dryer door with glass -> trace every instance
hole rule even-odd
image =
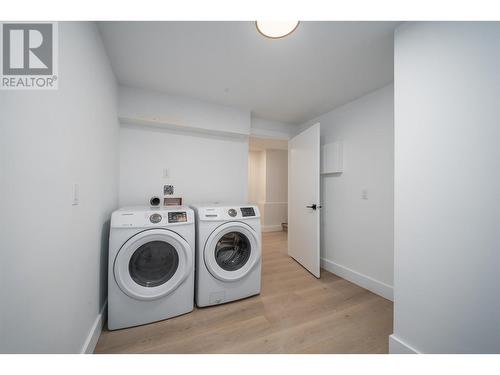
[[[244,223],[240,222],[230,222],[217,227],[211,234],[205,243],[204,252],[204,260],[207,268],[214,277],[222,281],[236,281],[243,278],[260,262],[261,256],[261,250],[258,239],[258,235],[251,227]]]
[[[114,261],[114,277],[121,290],[130,297],[141,300],[154,300],[165,296],[176,290],[192,271],[193,263],[193,252],[186,240],[176,233],[166,229],[152,229],[140,232],[132,237],[121,247]]]

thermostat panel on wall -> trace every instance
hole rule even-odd
[[[321,174],[339,173],[343,172],[343,157],[342,142],[338,141],[334,142],[328,143],[321,146]]]

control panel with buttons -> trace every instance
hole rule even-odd
[[[260,215],[258,207],[249,204],[244,206],[234,205],[230,205],[224,206],[220,205],[208,206],[200,206],[194,208],[198,211],[198,216],[199,220],[208,221],[223,221],[244,220],[246,219],[253,220],[260,217]]]
[[[253,207],[241,207],[242,216],[245,217],[255,216],[255,212]]]
[[[183,212],[169,212],[168,215],[168,222],[171,223],[187,222],[187,216],[186,212],[182,211]]]

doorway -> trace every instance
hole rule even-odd
[[[287,229],[288,203],[288,140],[251,137],[249,141],[248,174],[248,198],[249,202],[258,206],[261,214],[262,232],[277,232]]]

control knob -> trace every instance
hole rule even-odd
[[[155,214],[150,215],[150,222],[155,224],[161,222],[162,218],[163,217],[159,214],[157,213],[153,213]]]

